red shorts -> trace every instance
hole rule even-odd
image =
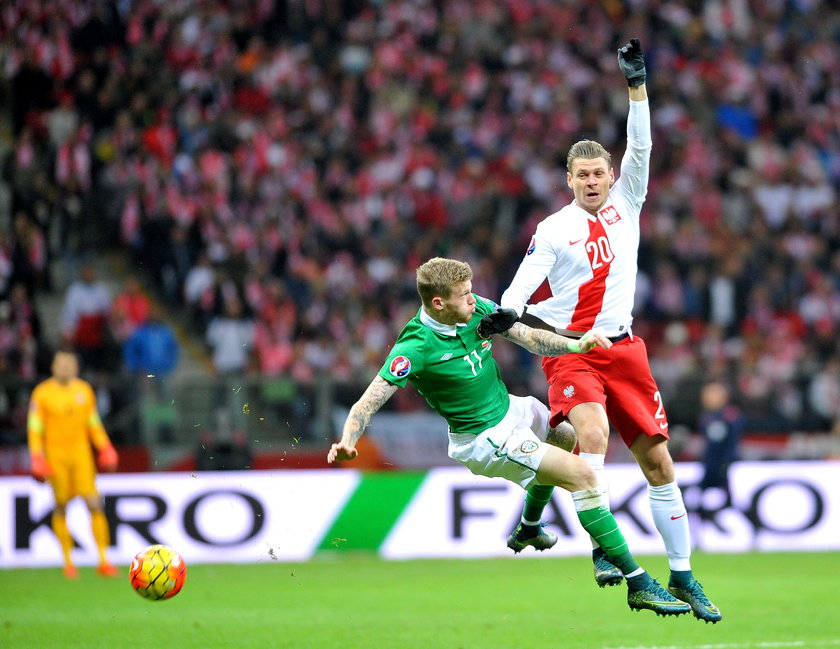
[[[552,426],[564,420],[571,409],[580,403],[597,402],[604,407],[609,420],[629,448],[640,434],[650,436],[661,435],[668,438],[668,421],[658,387],[651,373],[644,341],[636,335],[617,342],[608,350],[597,347],[587,354],[572,353],[543,359],[542,364],[549,386],[548,393]]]

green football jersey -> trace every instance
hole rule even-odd
[[[509,410],[509,395],[492,354],[492,341],[478,336],[477,328],[482,316],[495,310],[495,303],[475,295],[476,311],[468,324],[452,326],[436,323],[426,316],[428,324],[423,322],[422,309],[403,328],[379,373],[381,377],[390,383],[403,388],[408,380],[416,387],[432,408],[446,419],[452,432],[477,434],[497,424]]]

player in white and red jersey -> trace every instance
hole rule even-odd
[[[644,341],[631,333],[632,311],[636,280],[640,212],[646,196],[652,145],[644,60],[637,38],[618,50],[619,65],[629,85],[629,108],[626,151],[616,180],[609,153],[599,143],[587,140],[572,145],[567,158],[567,181],[575,200],[539,224],[514,279],[501,298],[501,306],[521,317],[525,311],[564,336],[580,336],[596,327],[615,343],[610,350],[596,349],[590,354],[545,358],[542,364],[547,379],[552,426],[568,418],[577,432],[580,454],[595,470],[604,488],[604,461],[611,422],[634,455],[649,484],[649,497],[654,521],[664,541],[671,569],[670,591],[691,605],[696,617],[712,623],[722,619],[719,611],[708,599],[691,571],[689,529],[684,502],[676,481],[673,461],[667,448],[668,422],[658,387],[651,373]],[[520,536],[548,533],[539,529],[539,518],[552,493],[539,485],[529,491],[521,524],[509,540],[509,546],[517,552]],[[596,579],[600,586],[620,584],[621,578],[593,540]],[[535,304],[527,304],[533,293],[547,280],[551,296]]]

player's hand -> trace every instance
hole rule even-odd
[[[112,444],[107,444],[99,450],[97,457],[97,464],[102,472],[116,472],[118,465],[118,455]]]
[[[42,483],[46,481],[48,476],[53,475],[53,470],[42,454],[38,453],[31,456],[31,474],[35,480]]]
[[[580,339],[571,340],[568,346],[569,350],[574,353],[589,353],[595,346],[599,346],[605,349],[609,349],[613,344],[601,330],[596,328],[586,332]]]
[[[495,312],[483,316],[477,329],[478,334],[483,338],[488,338],[492,335],[502,333],[510,329],[518,319],[517,311],[510,309],[499,307]]]
[[[327,456],[327,462],[331,464],[337,461],[342,461],[355,459],[358,455],[358,450],[354,447],[340,442],[332,444]]]
[[[637,87],[646,83],[646,70],[639,39],[634,37],[631,41],[618,49],[618,60],[620,68],[626,78],[629,87]]]

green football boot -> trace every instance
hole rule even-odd
[[[645,609],[650,610],[662,616],[686,614],[693,609],[690,605],[674,597],[655,579],[651,579],[650,583],[643,589],[633,590],[628,589],[627,600],[629,607],[633,610],[639,611]]]
[[[544,551],[554,546],[558,540],[558,536],[554,533],[544,529],[544,524],[534,525],[525,525],[520,523],[511,535],[507,538],[507,546],[516,553],[521,552],[525,547],[530,546],[539,551]]]
[[[610,562],[603,550],[597,547],[593,552],[594,574],[597,585],[602,588],[606,586],[615,586],[621,584],[624,578],[623,574],[620,569]]]
[[[687,587],[682,587],[669,583],[668,589],[671,594],[680,600],[690,605],[695,617],[708,623],[716,623],[722,619],[722,615],[717,607],[708,599],[703,590],[701,585],[697,580],[693,580]]]

